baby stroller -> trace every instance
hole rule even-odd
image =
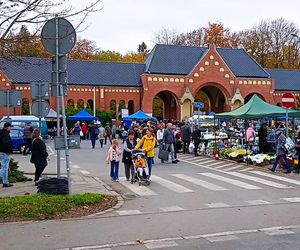
[[[135,172],[134,176],[131,181],[132,185],[134,181],[135,182],[139,182],[139,186],[143,185],[147,186],[150,185],[149,175],[148,170],[149,170],[145,155],[143,151],[139,150],[133,150],[132,155],[133,153],[133,155],[132,159],[135,170]],[[142,176],[141,174],[138,170],[137,172],[138,165],[136,164],[140,163],[144,165]]]

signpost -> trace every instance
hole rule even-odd
[[[10,112],[10,108],[13,107],[21,107],[22,103],[22,91],[20,90],[0,90],[0,107],[6,107],[7,109],[7,118],[9,118]]]
[[[199,125],[200,113],[200,109],[203,109],[204,107],[204,103],[202,102],[194,102],[194,104],[193,104],[195,108],[198,108],[198,123]]]
[[[282,107],[283,105],[286,109],[286,136],[288,136],[288,108],[290,108],[294,106],[295,102],[295,98],[293,94],[291,93],[284,93],[282,97]]]
[[[69,148],[67,132],[66,125],[66,120],[64,98],[66,94],[67,86],[67,70],[66,72],[67,65],[66,54],[71,51],[74,46],[76,42],[76,32],[74,28],[71,23],[64,18],[59,18],[57,15],[56,17],[46,22],[42,30],[41,35],[42,39],[42,43],[45,49],[49,52],[54,55],[53,59],[52,70],[52,88],[54,92],[52,90],[52,96],[56,96],[57,100],[57,136],[60,136],[60,114],[59,110],[60,102],[59,100],[61,96],[61,107],[63,119],[63,123],[64,145],[66,160],[66,164],[68,179],[68,184],[69,194],[71,194],[71,172],[69,160]],[[60,152],[57,148],[57,177],[60,177]]]

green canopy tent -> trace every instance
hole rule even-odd
[[[277,106],[267,103],[260,98],[255,94],[254,94],[252,98],[244,105],[230,112],[226,112],[217,114],[216,113],[215,118],[227,118],[248,119],[252,118],[269,117],[281,117],[286,115],[286,109],[281,107]],[[300,118],[300,111],[298,110],[288,109],[288,116],[294,117],[299,116]]]

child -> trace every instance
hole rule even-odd
[[[149,171],[147,167],[146,166],[145,158],[144,160],[141,155],[137,155],[137,157],[134,163],[135,163],[135,166],[137,173],[138,171],[141,177],[143,176],[143,171],[145,171],[147,178],[149,175]]]
[[[120,157],[122,153],[121,149],[119,146],[117,138],[112,141],[112,144],[108,151],[106,160],[107,164],[111,163],[111,167],[110,176],[112,181],[118,182],[119,180],[118,172],[119,168],[119,162],[121,157]]]

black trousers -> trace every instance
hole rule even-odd
[[[135,170],[132,162],[128,163],[130,162],[126,163],[124,163],[125,169],[125,175],[127,180],[130,180],[130,175],[131,173],[131,178],[133,178],[135,173]]]
[[[195,138],[197,139],[194,139],[194,143],[195,147],[194,152],[195,156],[198,155],[198,148],[200,143],[200,139],[199,138]]]
[[[41,175],[43,172],[46,166],[41,166],[37,164],[33,164],[35,165],[35,170],[36,168],[35,173],[35,177],[34,181],[38,181],[41,176]]]
[[[191,141],[183,141],[183,154],[188,153],[189,153],[189,149],[188,149],[190,142]]]
[[[22,155],[27,155],[30,151],[31,153],[31,139],[26,139],[26,144],[24,148],[22,153],[24,154]]]

